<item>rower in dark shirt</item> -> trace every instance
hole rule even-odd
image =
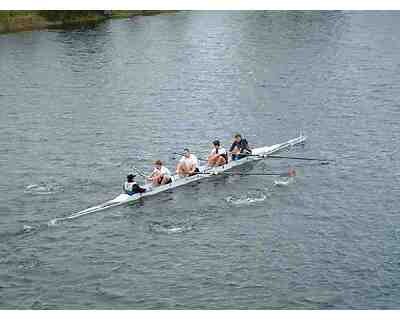
[[[138,193],[143,193],[147,190],[145,188],[141,188],[137,183],[138,182],[134,181],[135,175],[131,174],[130,173],[127,177],[127,181],[124,183],[123,188],[126,194],[130,195],[130,196],[135,194]]]
[[[234,136],[234,140],[231,146],[229,151],[230,151],[232,158],[233,161],[238,160],[247,156],[251,154],[251,149],[249,148],[247,140],[243,138],[239,133]]]

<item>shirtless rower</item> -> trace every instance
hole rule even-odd
[[[153,186],[156,186],[168,184],[172,182],[172,179],[170,170],[164,166],[161,160],[158,160],[154,162],[155,167],[151,174],[147,179],[153,183]]]
[[[177,165],[176,172],[179,176],[183,177],[188,176],[192,176],[199,172],[198,166],[199,166],[197,157],[193,154],[191,154],[189,149],[185,148],[183,157],[180,159]]]
[[[226,150],[222,147],[221,148],[219,140],[215,140],[214,142],[213,140],[213,148],[208,158],[208,166],[210,167],[223,165],[227,163],[228,158]]]

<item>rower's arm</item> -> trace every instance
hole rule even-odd
[[[250,148],[247,140],[245,139],[243,139],[243,150],[246,150],[250,152],[250,153],[252,152]]]
[[[147,180],[148,178],[150,180],[153,176],[154,178],[155,173],[153,170],[149,176],[147,176]]]
[[[143,193],[147,190],[145,188],[141,188],[139,185],[135,184],[132,189],[133,192],[136,193]]]

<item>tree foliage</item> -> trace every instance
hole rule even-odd
[[[86,10],[53,10],[49,11],[38,11],[39,15],[50,21],[70,21],[76,19],[95,15],[97,13],[96,11]]]

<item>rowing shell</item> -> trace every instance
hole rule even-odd
[[[252,149],[252,156],[229,162],[229,163],[222,166],[211,168],[204,166],[199,167],[199,169],[202,174],[186,177],[173,176],[173,182],[169,184],[156,187],[152,187],[151,183],[143,186],[147,191],[141,194],[128,195],[124,193],[119,195],[115,198],[99,205],[80,211],[67,217],[54,219],[50,222],[53,224],[58,221],[74,219],[85,215],[100,211],[125,204],[135,202],[145,197],[151,196],[184,185],[203,179],[205,179],[219,174],[223,172],[250,162],[258,161],[272,154],[289,148],[293,146],[301,144],[306,141],[306,136],[300,134],[300,136],[282,143],[264,147]]]

